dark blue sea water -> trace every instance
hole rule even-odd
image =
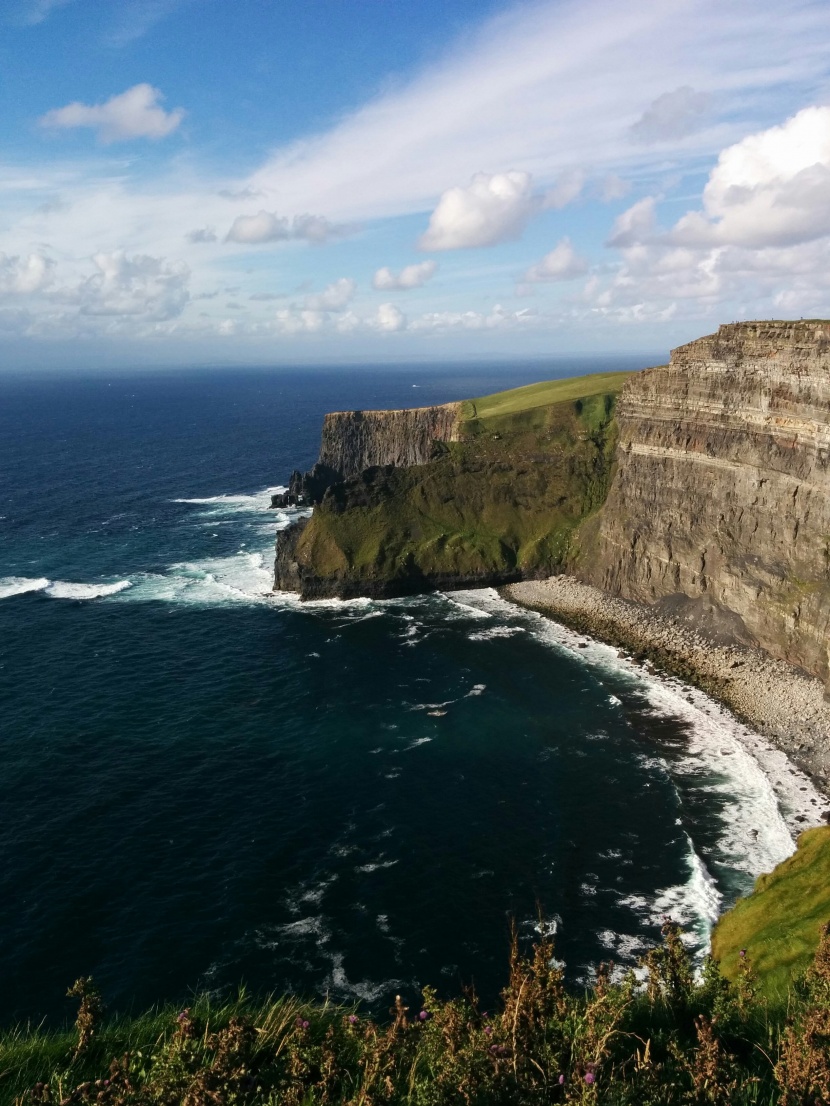
[[[275,532],[289,517],[267,510],[271,489],[314,460],[324,411],[444,402],[575,370],[505,365],[482,368],[185,372],[128,377],[0,378],[0,903],[0,1020],[63,1015],[65,987],[79,974],[94,974],[110,1006],[121,1009],[239,984],[386,1006],[396,989],[417,1000],[417,986],[430,982],[447,994],[470,982],[491,997],[504,980],[509,919],[531,938],[538,905],[557,930],[558,951],[575,979],[609,956],[630,964],[668,912],[686,922],[701,949],[720,901],[746,888],[753,874],[789,851],[790,840],[765,777],[737,743],[729,720],[679,689],[638,673],[602,646],[583,647],[543,619],[508,606],[490,591],[392,601],[300,605],[290,596],[269,597]]]

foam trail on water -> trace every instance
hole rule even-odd
[[[117,594],[131,588],[132,584],[131,580],[123,580],[108,584],[95,584],[58,581],[51,582],[44,590],[45,594],[58,599],[75,599],[86,600],[95,599]]]
[[[49,585],[50,581],[46,578],[5,577],[0,579],[0,599],[6,598],[31,592],[41,591]]]
[[[122,580],[111,583],[93,583],[58,581],[51,581],[47,578],[34,578],[8,577],[0,579],[0,599],[33,592],[39,592],[51,598],[60,599],[75,599],[88,600],[101,598],[117,594],[131,587],[131,580]]]

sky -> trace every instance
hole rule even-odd
[[[666,350],[736,319],[830,316],[830,4],[825,0],[524,0],[9,0],[0,0],[0,369],[100,365],[349,363]]]

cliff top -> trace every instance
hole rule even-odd
[[[771,356],[788,349],[814,347],[817,353],[826,353],[827,344],[830,339],[830,319],[800,319],[796,320],[761,320],[734,322],[721,325],[715,333],[707,335],[675,348],[671,352],[672,362],[682,361],[690,356],[721,360],[724,354],[732,356],[739,355],[744,348],[754,356]]]
[[[586,398],[600,394],[619,392],[625,382],[632,374],[628,372],[609,372],[541,382],[465,401],[462,405],[462,419],[483,419],[516,414],[539,407]]]

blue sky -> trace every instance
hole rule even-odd
[[[0,0],[0,361],[2,365],[233,363],[418,359],[666,349],[735,318],[830,314],[830,6],[823,0],[771,4],[770,0],[666,0],[658,6],[623,0],[505,2],[470,0]]]

